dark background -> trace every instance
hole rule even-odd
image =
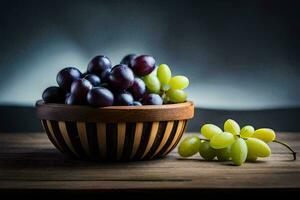
[[[54,0],[38,1],[29,0],[25,1],[0,1],[0,118],[0,131],[37,131],[41,128],[34,115],[34,104],[46,87],[55,84],[55,76],[59,69],[69,66],[75,66],[84,71],[88,62],[94,55],[101,54],[107,55],[116,65],[127,53],[152,54],[159,63],[166,63],[170,65],[174,74],[182,74],[190,77],[189,97],[198,107],[196,117],[191,123],[189,130],[198,130],[201,123],[208,122],[220,124],[228,117],[234,118],[242,124],[251,123],[257,126],[271,126],[279,130],[296,131],[300,130],[297,120],[300,116],[300,37],[300,4],[298,0],[276,1],[268,0],[246,1],[237,1],[155,0],[138,0],[58,1]]]

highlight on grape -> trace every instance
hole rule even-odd
[[[98,107],[115,106],[131,106],[154,105],[159,105],[173,103],[181,103],[187,101],[187,93],[183,90],[189,86],[189,79],[183,75],[172,76],[169,66],[165,64],[156,65],[155,59],[149,55],[143,55],[129,54],[124,57],[121,62],[113,67],[109,58],[102,55],[98,55],[91,59],[87,66],[87,70],[83,73],[74,67],[67,67],[58,72],[56,79],[58,86],[51,86],[44,90],[42,97],[45,103],[58,103],[72,105],[88,105]]]
[[[224,130],[213,124],[206,124],[201,127],[200,132],[203,137],[194,136],[189,136],[182,140],[178,147],[178,152],[181,157],[189,157],[199,153],[204,160],[210,161],[216,158],[220,161],[232,161],[234,165],[239,166],[246,162],[255,162],[258,158],[269,157],[271,154],[271,150],[268,143],[274,142],[284,146],[292,152],[294,161],[296,158],[296,152],[287,144],[276,139],[275,131],[269,128],[261,128],[255,130],[253,126],[249,125],[245,126],[241,129],[239,124],[235,121],[231,119],[227,119],[224,124]]]

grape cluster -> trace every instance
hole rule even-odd
[[[251,125],[244,126],[241,130],[238,123],[232,119],[228,119],[224,124],[224,131],[216,125],[212,124],[206,124],[202,126],[200,132],[206,139],[201,139],[197,136],[190,136],[185,138],[180,144],[178,150],[179,155],[183,157],[189,157],[194,155],[199,152],[200,156],[206,160],[212,160],[216,157],[220,161],[226,161],[230,160],[236,165],[242,165],[246,161],[254,162],[259,158],[263,157],[267,157],[271,155],[271,150],[268,143],[274,142],[283,145],[291,150],[295,160],[296,158],[296,153],[286,144],[277,140],[275,132],[269,128],[262,128],[255,130]]]
[[[164,64],[160,64],[159,67],[150,74],[144,77],[144,80],[147,88],[150,92],[161,95],[162,97],[164,102],[167,103],[180,103],[186,101],[187,97],[187,94],[183,89],[187,88],[189,84],[189,79],[186,77],[181,75],[173,76],[172,78],[172,74],[170,69],[168,65]]]
[[[116,105],[121,106],[161,105],[165,103],[178,103],[186,101],[188,95],[182,90],[189,85],[189,80],[183,76],[177,76],[171,77],[171,70],[166,64],[162,64],[157,67],[155,60],[152,56],[146,55],[141,55],[129,54],[122,59],[121,62],[113,67],[109,58],[102,55],[95,56],[88,64],[86,73],[81,73],[77,68],[71,67],[65,68],[58,72],[56,79],[58,86],[52,86],[47,88],[43,93],[42,97],[45,103],[59,103],[73,105],[89,105],[99,107],[103,107]]]

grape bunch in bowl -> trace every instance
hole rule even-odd
[[[157,66],[154,57],[147,55],[141,55],[129,54],[122,59],[120,63],[112,67],[112,63],[108,57],[101,55],[95,56],[88,64],[86,72],[82,73],[76,67],[67,67],[58,72],[56,79],[58,86],[52,86],[47,88],[43,93],[42,97],[45,103],[57,103],[71,105],[88,105],[97,107],[118,106],[130,106],[157,105],[186,102],[187,94],[184,90],[189,84],[188,78],[180,75],[172,77],[171,71],[168,65],[164,64]]]

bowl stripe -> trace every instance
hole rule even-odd
[[[118,123],[118,128],[117,133],[118,131],[117,135],[118,133],[117,142],[117,159],[118,161],[121,157],[123,152],[123,150],[125,139],[126,127],[126,123]]]
[[[66,126],[65,122],[61,121],[59,121],[58,124],[60,132],[64,140],[64,141],[72,152],[73,153],[77,156],[79,157],[79,156],[75,150],[71,142]]]
[[[125,137],[123,150],[122,157],[119,159],[123,160],[127,160],[131,158],[130,157],[133,147],[134,139],[134,135],[135,131],[136,123],[127,122],[126,125]]]
[[[55,136],[54,135],[52,128],[51,127],[51,131],[49,127],[48,128],[47,120],[41,120],[42,124],[43,127],[46,132],[48,137],[52,143],[59,151],[64,152],[57,140]]]
[[[160,143],[163,137],[163,135],[165,131],[167,125],[167,121],[160,121],[159,124],[156,136],[155,135],[155,139],[150,149],[146,155],[143,159],[148,160],[146,159],[150,159],[150,157],[154,154]],[[150,129],[148,132],[149,132],[152,130]]]
[[[157,155],[152,158],[154,159],[160,157],[162,157],[163,153],[168,149],[172,142],[175,136],[176,130],[177,132],[178,123],[179,121],[177,120],[175,121],[174,122],[173,127],[171,132],[169,138],[168,138],[166,143],[162,148],[157,154]]]
[[[153,144],[157,134],[158,134],[158,132],[159,122],[153,122],[152,125],[149,139],[145,150],[142,156],[141,155],[141,159],[142,159],[146,156]]]
[[[106,124],[104,123],[97,123],[97,135],[99,151],[102,158],[105,159],[106,157]]]
[[[167,124],[165,131],[163,135],[163,137],[158,147],[157,147],[155,152],[150,158],[151,160],[154,156],[158,155],[157,154],[163,147],[166,143],[168,139],[169,138],[173,128],[174,121],[169,121]]]
[[[86,126],[85,122],[77,122],[77,126],[79,138],[82,146],[86,154],[90,157],[91,157],[91,153],[90,152],[88,140],[87,135]]]
[[[134,137],[134,141],[132,150],[130,158],[132,159],[135,155],[138,149],[141,142],[141,139],[143,131],[143,123],[141,122],[137,122],[136,124]]]
[[[117,139],[118,135],[117,130],[117,124],[115,123],[110,123],[106,124],[106,144],[107,142],[106,148],[107,156],[109,160],[116,160],[117,158]]]
[[[90,159],[91,158],[93,160],[99,160],[100,158],[100,154],[99,152],[97,134],[96,123],[85,122],[86,131],[87,139],[89,147],[89,151],[91,155]]]
[[[143,122],[143,128],[141,138],[139,145],[139,146],[135,155],[133,158],[133,160],[140,160],[140,159],[144,152],[146,148],[150,135],[151,127],[152,127],[152,123],[150,122]]]
[[[182,120],[181,119],[178,123],[177,127],[177,131],[176,132],[173,140],[172,141],[172,142],[168,148],[162,155],[164,156],[173,149],[173,146],[176,145],[178,138],[180,138],[180,135],[184,125],[184,121]]]
[[[58,124],[58,122],[56,121],[49,120],[50,123],[49,124],[51,127],[53,131],[53,133],[61,147],[62,147],[63,151],[70,155],[74,156],[74,155],[65,142],[60,131]]]
[[[179,136],[174,144],[168,152],[166,152],[166,156],[168,154],[176,147],[180,140],[185,130],[187,120],[185,120],[184,122],[183,120],[183,125],[181,130]]]

